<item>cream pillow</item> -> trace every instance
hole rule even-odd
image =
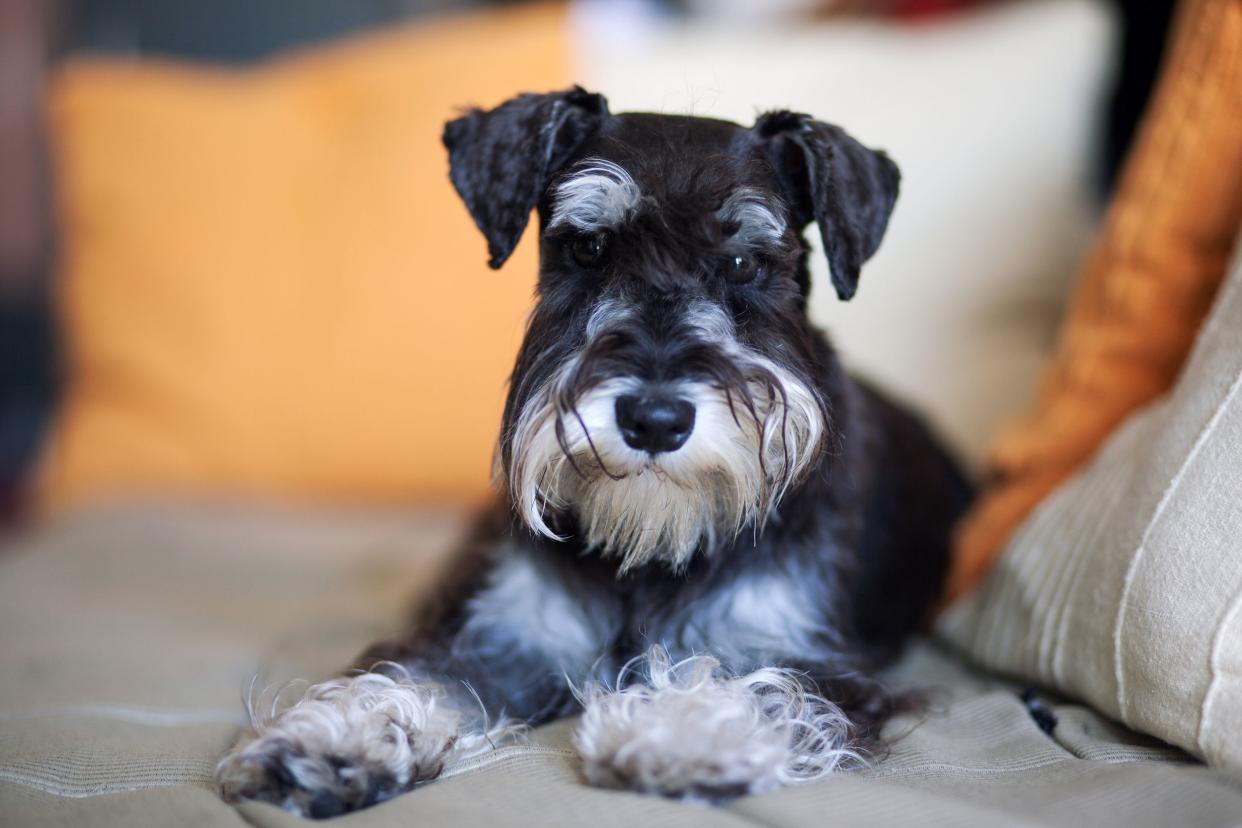
[[[1230,273],[1179,381],[1167,397],[1132,416],[1108,441],[1091,464],[1047,498],[1019,530],[983,587],[949,609],[940,622],[941,633],[985,666],[1047,685],[1082,699],[1131,726],[1169,741],[1214,764],[1242,770],[1242,253],[1236,253]]]
[[[857,296],[842,304],[828,285],[827,261],[821,254],[812,255],[811,317],[826,327],[848,366],[921,410],[963,459],[977,469],[998,426],[1027,409],[1040,371],[1049,356],[1068,289],[1092,233],[1097,207],[1089,190],[1099,106],[1112,69],[1113,22],[1100,0],[1027,0],[983,6],[933,26],[908,26],[836,19],[795,25],[660,23],[622,37],[620,23],[583,20],[574,73],[586,87],[606,92],[614,112],[638,109],[721,117],[750,124],[761,109],[790,107],[839,124],[862,142],[889,151],[902,170],[902,189],[884,242],[865,267]],[[805,234],[818,247],[818,233]]]

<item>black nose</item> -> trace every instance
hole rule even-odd
[[[663,396],[635,396],[625,395],[617,398],[615,406],[616,421],[626,444],[634,449],[653,453],[676,451],[686,442],[692,432],[695,420],[695,407],[689,402],[678,398]]]

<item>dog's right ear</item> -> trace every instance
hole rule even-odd
[[[514,250],[528,222],[530,214],[551,179],[583,141],[594,133],[609,113],[605,97],[578,88],[549,94],[522,94],[489,111],[474,109],[446,124],[442,141],[449,152],[450,178],[487,241],[491,268],[500,268]]]

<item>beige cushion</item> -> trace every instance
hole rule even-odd
[[[290,826],[308,824],[265,804],[227,805],[214,793],[212,764],[236,738],[244,718],[241,698],[254,678],[257,689],[296,678],[325,679],[368,643],[399,625],[409,596],[430,586],[432,573],[463,526],[457,518],[251,513],[214,507],[172,510],[165,506],[82,513],[56,522],[0,551],[0,825],[129,826],[147,825]],[[380,828],[447,824],[460,828],[516,826],[844,826],[870,824],[924,826],[1057,825],[1074,819],[1093,826],[1218,826],[1242,812],[1242,786],[1175,750],[1112,724],[1082,706],[1056,705],[1059,722],[1051,737],[1040,730],[1012,688],[968,670],[941,650],[920,646],[900,664],[894,681],[944,686],[933,714],[893,723],[894,748],[867,770],[840,774],[813,785],[738,800],[722,809],[594,789],[582,782],[567,738],[573,721],[538,729],[530,744],[507,747],[453,766],[443,780],[347,819],[347,824]]]
[[[1216,764],[1242,771],[1242,263],[1240,252],[1181,377],[1168,397],[1133,416],[1110,439],[1090,466],[1047,499],[1018,532],[984,587],[950,610],[941,623],[942,632],[982,664],[1063,690],[1132,726],[1158,736]]]
[[[1099,0],[1030,0],[983,5],[939,25],[905,26],[846,20],[768,25],[663,24],[618,38],[618,26],[585,23],[590,38],[580,50],[577,73],[585,85],[607,92],[612,110],[643,109],[723,117],[750,124],[761,109],[794,108],[841,125],[861,141],[889,151],[903,171],[902,190],[886,238],[865,269],[857,297],[842,304],[830,286],[824,256],[812,255],[811,316],[826,327],[848,366],[921,408],[964,458],[978,467],[996,427],[1026,409],[1040,369],[1050,352],[1065,296],[1093,227],[1096,207],[1090,192],[1099,104],[1111,72],[1112,20]],[[629,4],[594,3],[604,11]],[[807,233],[814,247],[819,247],[818,233]]]

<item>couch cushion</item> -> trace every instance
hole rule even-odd
[[[43,503],[53,509],[125,494],[175,492],[306,500],[405,503],[417,498],[477,498],[487,485],[504,390],[533,290],[536,244],[524,244],[504,273],[487,269],[485,244],[449,182],[440,137],[444,122],[464,105],[495,105],[519,89],[561,88],[569,83],[562,9],[538,5],[421,22],[308,50],[245,70],[102,57],[72,63],[54,78],[49,104],[63,232],[57,318],[67,338],[68,383],[44,464]]]
[[[286,826],[303,823],[264,803],[228,806],[213,793],[211,768],[244,725],[242,698],[296,679],[326,679],[368,643],[400,626],[408,597],[426,589],[462,526],[460,516],[328,516],[136,507],[84,513],[57,521],[0,551],[0,823],[127,826],[150,823]],[[969,670],[940,649],[922,645],[902,661],[892,680],[945,688],[925,723],[914,717],[893,723],[894,748],[867,770],[841,774],[810,786],[736,801],[723,810],[589,788],[582,783],[567,743],[572,721],[539,729],[530,744],[507,747],[451,767],[445,779],[347,819],[358,825],[454,824],[461,826],[676,826],[884,824],[1060,824],[1075,815],[1098,825],[1218,825],[1242,810],[1242,787],[1175,750],[1115,726],[1079,706],[1055,706],[1060,721],[1051,738],[1038,728],[1014,688]]]
[[[1095,0],[1038,0],[1034,2],[988,3],[930,26],[906,26],[845,19],[783,25],[666,25],[617,38],[611,25],[579,45],[584,82],[606,91],[615,109],[636,108],[719,116],[751,124],[762,109],[791,108],[842,126],[862,142],[888,151],[902,170],[901,193],[881,247],[864,268],[857,296],[842,304],[831,287],[825,256],[812,254],[811,316],[825,326],[848,366],[918,407],[971,466],[979,468],[994,430],[1025,408],[1051,348],[1065,296],[1098,214],[1090,188],[1097,111],[1111,72],[1112,24],[1105,5]],[[806,234],[818,251],[818,233]],[[608,10],[615,4],[582,4]]]
[[[1214,763],[1242,772],[1242,389],[1242,245],[1232,270],[1181,377],[1168,397],[1131,417],[1105,444],[1092,464],[1050,496],[1020,529],[983,587],[951,609],[941,621],[944,633],[984,665],[1071,693],[1131,726],[1154,734]]]
[[[1180,5],[1171,53],[1148,114],[1127,163],[1101,233],[1084,268],[1035,406],[996,441],[992,459],[994,481],[964,522],[956,547],[948,592],[959,595],[979,582],[1015,529],[1044,497],[1091,457],[1114,428],[1132,412],[1167,391],[1174,384],[1224,275],[1242,212],[1242,111],[1237,98],[1242,85],[1242,4],[1187,0]]]

